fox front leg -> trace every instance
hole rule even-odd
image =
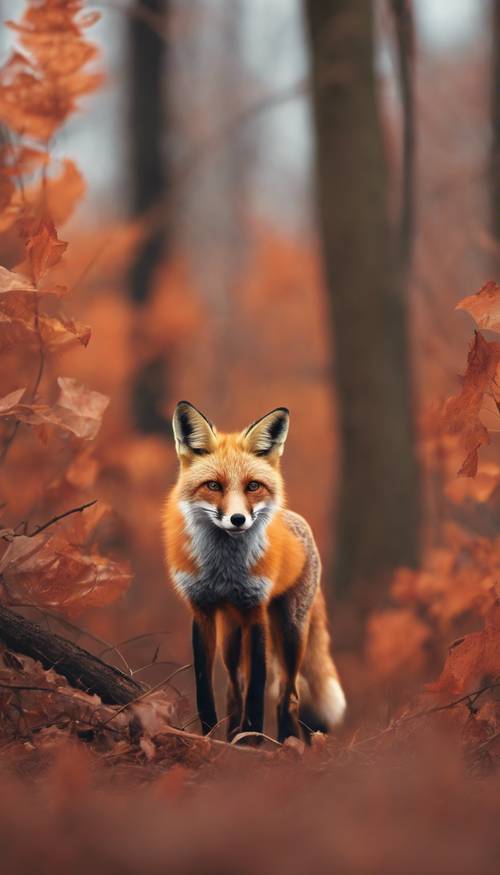
[[[262,732],[264,723],[264,705],[266,674],[266,654],[265,627],[262,622],[252,622],[246,630],[246,644],[248,651],[247,663],[248,667],[248,675],[243,718],[241,726],[241,732]]]
[[[241,625],[223,619],[223,645],[222,650],[224,663],[228,674],[227,701],[227,716],[228,720],[227,737],[229,741],[239,732],[242,718],[243,702],[240,681],[240,667],[242,644],[242,630]]]
[[[217,723],[217,718],[213,688],[213,668],[216,639],[215,618],[213,613],[207,614],[197,613],[193,619],[192,632],[192,641],[194,666],[196,686],[196,695],[197,707],[203,735],[207,734]]]

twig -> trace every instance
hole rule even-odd
[[[246,738],[261,738],[266,740],[270,742],[279,747],[283,746],[280,742],[264,733],[258,732],[248,731],[238,733],[230,742],[230,746],[234,746],[238,747],[238,742]]]
[[[36,527],[32,532],[28,534],[28,537],[33,537],[58,522],[62,519],[73,514],[81,512],[97,503],[98,499],[95,499],[82,505],[71,509],[55,516],[45,523]]]
[[[107,646],[104,650],[100,651],[99,656],[101,658],[106,654],[111,651],[116,649],[117,647],[121,647],[130,643],[133,643],[139,640],[159,636],[165,636],[169,634],[169,632],[162,631],[158,632],[142,633],[117,642],[115,645],[111,645]]]
[[[130,701],[126,703],[113,714],[103,725],[105,725],[125,710],[141,701],[148,696],[162,687],[168,684],[179,673],[192,667],[191,663],[182,666],[178,668],[165,679],[154,685]]]
[[[414,721],[446,710],[450,710],[466,702],[474,704],[483,693],[496,688],[500,688],[500,680],[493,683],[488,684],[477,690],[468,693],[455,700],[442,705],[437,705],[411,714],[407,714],[393,721],[386,727],[376,734],[352,743],[349,746],[350,749],[372,742],[377,741],[388,733],[398,730],[401,726]]]

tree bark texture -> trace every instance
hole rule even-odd
[[[400,564],[415,565],[419,552],[419,481],[414,439],[412,390],[409,354],[407,293],[402,280],[400,260],[388,216],[388,179],[378,107],[374,59],[373,3],[360,0],[304,0],[310,46],[314,118],[316,138],[316,181],[318,214],[325,276],[330,306],[341,445],[340,477],[335,568],[337,592],[347,594],[360,583],[368,594],[366,585],[384,577]]]

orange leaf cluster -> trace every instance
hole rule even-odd
[[[488,341],[477,330],[467,358],[467,367],[463,380],[461,392],[447,400],[444,411],[444,427],[446,432],[459,437],[466,456],[458,472],[458,476],[475,477],[478,469],[478,452],[481,446],[489,443],[489,431],[500,431],[500,342]],[[500,286],[491,281],[484,285],[477,294],[464,298],[457,304],[456,309],[463,309],[473,317],[478,327],[500,332]]]
[[[0,150],[0,231],[16,232],[24,242],[24,258],[15,268],[0,267],[0,350],[19,350],[20,356],[36,352],[34,388],[15,388],[0,399],[0,418],[6,438],[2,451],[2,462],[20,423],[31,426],[47,444],[52,428],[72,439],[66,457],[68,481],[77,491],[93,483],[93,462],[77,442],[91,440],[97,436],[109,399],[69,377],[57,378],[59,393],[54,405],[38,400],[45,386],[43,379],[46,359],[50,353],[61,353],[76,344],[88,345],[91,330],[68,317],[60,307],[67,288],[54,281],[54,270],[60,263],[69,245],[59,238],[54,221],[66,221],[84,188],[81,175],[71,160],[64,161],[60,176],[51,179],[45,174],[50,161],[46,141],[75,109],[77,97],[95,88],[101,77],[83,72],[86,65],[98,52],[83,37],[81,29],[95,22],[97,15],[80,16],[83,4],[78,0],[32,0],[19,24],[9,23],[18,36],[20,46],[0,71],[0,114],[12,132],[37,143],[11,142]],[[0,581],[4,594],[14,603],[25,602],[75,613],[87,607],[107,605],[123,593],[131,581],[128,567],[104,556],[96,546],[95,530],[105,511],[105,507],[59,529],[26,535],[26,526],[1,528],[2,544],[9,543],[0,559]],[[22,177],[42,171],[43,177],[29,186]],[[44,501],[54,502],[54,483],[48,485]],[[60,522],[61,514],[57,514],[48,525]],[[75,457],[81,460],[75,469]]]
[[[53,608],[74,615],[89,607],[101,607],[109,604],[124,593],[130,584],[131,576],[128,566],[114,561],[95,552],[87,553],[86,544],[71,543],[65,536],[40,534],[33,537],[25,536],[16,537],[9,546],[0,562],[0,574],[9,595],[14,602],[35,604],[40,607]]]
[[[478,451],[481,446],[489,443],[489,433],[481,418],[483,408],[491,398],[500,421],[500,385],[498,381],[498,371],[500,364],[500,342],[486,341],[480,332],[476,332],[468,355],[466,372],[463,379],[462,389],[459,394],[448,399],[444,411],[444,425],[447,432],[460,437],[466,456],[458,472],[458,476],[475,477],[478,466]]]
[[[109,604],[122,595],[128,588],[132,579],[128,563],[118,562],[103,555],[99,545],[113,517],[111,509],[101,502],[84,512],[63,519],[57,529],[51,528],[39,533],[35,530],[31,535],[18,535],[13,532],[7,533],[7,538],[10,542],[0,561],[0,580],[12,603],[28,603],[74,615],[89,607],[101,607]]]
[[[67,288],[47,280],[47,275],[52,268],[59,263],[68,244],[60,240],[50,217],[44,216],[26,243],[26,259],[12,272],[3,267],[0,270],[0,350],[22,343],[26,348],[37,349],[43,348],[45,352],[62,352],[77,343],[87,346],[90,338],[90,328],[72,320],[60,308],[56,315],[46,315],[40,311],[39,299],[44,295],[64,296]]]
[[[97,54],[96,47],[84,39],[81,29],[92,25],[97,19],[99,14],[81,16],[83,3],[78,0],[42,0],[42,2],[31,2],[20,23],[8,22],[8,26],[17,32],[22,51],[15,51],[6,63],[0,73],[0,114],[9,127],[19,135],[32,138],[45,143],[76,108],[77,98],[96,89],[102,80],[100,74],[84,72],[84,68]]]
[[[82,439],[91,440],[95,438],[101,425],[103,414],[109,403],[109,398],[101,393],[90,390],[74,379],[59,377],[57,381],[60,389],[59,397],[55,405],[51,407],[47,405],[20,403],[26,389],[16,390],[0,400],[0,417],[13,417],[22,422],[35,427],[53,425]]]
[[[446,530],[446,544],[429,550],[420,569],[400,568],[394,575],[390,591],[394,606],[371,615],[367,629],[367,655],[377,675],[386,678],[417,677],[430,667],[431,655],[428,645],[433,643],[434,648],[450,639],[463,622],[488,613],[500,580],[498,574],[498,557],[500,553],[500,538],[473,537],[457,526],[449,525]]]

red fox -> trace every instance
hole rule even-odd
[[[302,723],[306,740],[311,730],[327,731],[343,720],[346,701],[331,654],[324,599],[320,587],[321,563],[311,529],[301,516],[285,508],[283,481],[279,465],[289,427],[289,410],[277,407],[239,433],[221,434],[190,402],[180,401],[173,416],[173,429],[180,466],[179,479],[166,501],[164,524],[167,563],[174,586],[193,612],[192,639],[198,713],[204,735],[217,724],[212,678],[215,651],[218,644],[228,675],[227,710],[229,740],[243,732],[263,733],[266,666],[270,658],[279,671],[277,718],[278,738],[281,742],[290,736],[300,737]]]

